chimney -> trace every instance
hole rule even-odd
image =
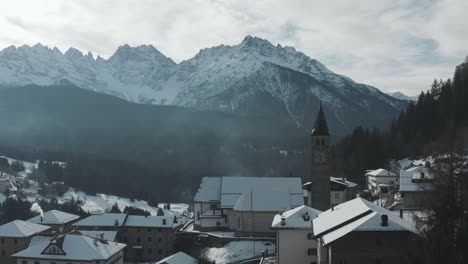
[[[381,226],[388,226],[388,215],[384,214],[382,215],[381,216]]]
[[[403,218],[403,209],[400,209],[400,213],[399,211],[400,215],[400,218]]]
[[[43,216],[41,214],[40,218],[40,222],[43,222]]]
[[[305,212],[305,214],[303,216],[304,221],[309,221],[310,219],[308,212]]]
[[[281,218],[281,224],[282,226],[286,225],[286,219],[284,215],[282,213]]]
[[[335,205],[333,203],[331,209],[333,212],[334,210]]]

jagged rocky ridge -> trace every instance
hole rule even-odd
[[[368,127],[381,126],[406,106],[407,102],[396,99],[381,92],[376,88],[355,82],[349,78],[332,72],[319,62],[290,47],[275,46],[266,40],[255,37],[247,36],[240,44],[232,46],[221,45],[213,48],[202,49],[197,55],[190,59],[177,64],[150,45],[134,47],[123,45],[108,59],[96,58],[90,53],[85,55],[72,47],[63,54],[56,48],[51,49],[40,44],[32,46],[10,47],[0,51],[0,84],[9,85],[24,85],[28,84],[51,85],[67,81],[82,88],[113,95],[137,103],[171,105],[260,116],[264,115],[291,118],[299,126],[310,129],[320,100],[323,104],[332,130],[338,135],[342,135],[358,125],[363,125]]]

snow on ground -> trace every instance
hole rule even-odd
[[[84,211],[88,211],[91,213],[100,213],[105,212],[110,210],[112,206],[116,203],[122,212],[125,208],[125,207],[130,206],[142,209],[148,211],[152,215],[156,215],[159,208],[150,206],[146,201],[138,200],[132,200],[128,198],[124,198],[112,195],[100,194],[93,195],[89,195],[81,191],[78,191],[70,187],[70,190],[63,195],[63,200],[70,201],[72,198],[76,201],[80,200],[84,204],[80,206]],[[188,205],[184,204],[171,204],[171,208],[170,213],[180,216],[188,210]],[[166,212],[170,210],[162,209]],[[162,208],[163,204],[158,205]]]
[[[19,160],[18,160],[4,156],[0,156],[0,158],[4,158],[7,159],[10,165],[15,162],[18,162],[23,164],[25,168],[25,172],[30,173],[35,169],[37,169],[38,165],[37,163],[33,163],[25,161]]]
[[[275,252],[275,245],[270,242],[258,241],[234,241],[227,244],[221,248],[208,248],[203,251],[202,255],[209,261],[215,262],[217,264],[230,263],[248,259],[255,257],[259,257],[262,255],[262,251],[268,250],[269,254]]]

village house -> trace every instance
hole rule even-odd
[[[386,193],[395,190],[398,185],[398,176],[394,173],[387,170],[381,168],[379,169],[367,172],[365,175],[367,179],[368,190],[374,195],[381,193]]]
[[[177,221],[174,215],[167,212],[163,215],[155,216],[133,215],[129,215],[121,213],[108,213],[93,215],[75,223],[74,226],[81,232],[83,230],[99,232],[104,231],[113,231],[117,232],[116,238],[118,242],[128,244],[124,251],[125,260],[135,262],[145,262],[156,261],[172,254],[174,242],[175,233],[180,226]]]
[[[17,252],[23,250],[27,248],[33,236],[39,234],[43,233],[49,230],[51,228],[49,226],[41,225],[20,220],[16,220],[0,226],[0,249],[1,253],[0,258],[0,263],[5,264],[16,263],[14,259],[10,257]]]
[[[38,215],[26,221],[28,222],[45,225],[52,227],[50,231],[54,232],[65,233],[70,231],[72,227],[72,224],[76,222],[80,217],[76,215],[64,212],[57,210],[52,210],[40,215]]]
[[[331,206],[334,206],[356,198],[357,192],[358,194],[358,186],[357,184],[346,179],[347,178],[330,177],[330,196]]]
[[[317,243],[313,234],[312,221],[322,212],[307,206],[301,206],[276,215],[275,216],[272,223],[272,229],[276,230],[276,256],[277,254],[276,263],[279,264],[287,264],[291,263],[298,264],[313,264],[318,263]]]
[[[121,232],[120,241],[128,245],[128,246],[125,252],[125,259],[131,261],[146,262],[159,260],[172,254],[175,236],[174,228],[176,228],[178,224],[174,220],[174,216],[151,216],[129,215]]]
[[[80,264],[86,263],[101,264],[123,264],[123,250],[126,245],[120,243],[107,241],[80,235],[67,234],[56,237],[43,237],[39,236],[34,238],[30,243],[29,247],[13,255],[17,264],[49,264],[53,263]]]
[[[196,194],[194,200],[194,226],[195,230],[207,231],[212,230],[225,230],[234,231],[236,235],[240,236],[245,235],[274,235],[274,230],[271,229],[271,222],[275,214],[281,211],[285,211],[300,206],[304,204],[301,182],[301,178],[261,177],[204,177]]]
[[[376,263],[383,264],[406,263],[417,263],[420,257],[421,247],[421,238],[418,232],[414,226],[397,215],[375,204],[361,198],[357,198],[350,201],[337,205],[322,213],[313,220],[313,229],[314,235],[319,244],[319,263],[342,264],[340,263],[353,264]]]
[[[402,199],[402,203],[395,208],[416,209],[420,209],[425,208],[428,204],[431,193],[434,187],[432,181],[432,174],[429,168],[421,166],[415,166],[408,169],[400,171],[399,190]]]

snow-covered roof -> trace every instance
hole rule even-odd
[[[200,202],[220,201],[220,195],[221,177],[203,177],[201,183],[197,192],[193,201]]]
[[[352,188],[352,187],[356,187],[358,185],[355,183],[350,181],[345,178],[334,177],[330,177],[330,181],[339,184],[344,185],[344,186]]]
[[[251,210],[250,200],[253,201],[255,210],[266,211],[277,211],[290,209],[298,206],[303,205],[303,196],[301,178],[269,177],[228,177],[204,177],[194,200],[196,202],[217,202],[221,203],[221,208],[233,208],[237,207],[237,210]],[[263,196],[254,194],[254,199],[252,200],[251,196],[252,191]]]
[[[197,264],[198,262],[196,259],[188,255],[183,252],[179,252],[177,253],[172,255],[168,257],[163,259],[156,263],[157,264]]]
[[[274,212],[288,210],[294,208],[298,206],[303,205],[303,194],[296,194],[292,193],[287,187],[279,188],[277,185],[276,188],[271,188],[270,186],[260,185],[254,185],[248,190],[242,194],[235,205],[233,209],[237,211],[261,211]]]
[[[80,216],[56,210],[52,210],[43,214],[43,218],[41,220],[41,215],[38,215],[26,221],[39,224],[52,225],[56,225],[65,224],[75,220],[79,219],[79,217]]]
[[[316,217],[322,212],[318,210],[305,205],[289,210],[281,214],[277,214],[274,218],[272,224],[272,228],[277,229],[312,229],[312,220],[316,218]]]
[[[313,231],[316,237],[321,237],[323,243],[326,245],[344,236],[353,231],[379,231],[383,232],[396,231],[406,231],[418,234],[418,232],[412,224],[403,219],[399,218],[399,216],[375,204],[361,198],[357,198],[335,206],[333,210],[329,209],[321,214],[313,220]],[[384,227],[381,223],[383,214],[388,217],[388,225]]]
[[[132,227],[147,227],[168,228],[172,228],[173,226],[174,215],[164,216],[153,216],[133,215],[128,215],[126,222],[125,221],[125,226]],[[165,220],[165,224],[163,223]]]
[[[402,170],[400,173],[399,187],[399,191],[404,192],[412,192],[429,191],[433,190],[433,184],[431,183],[432,175],[429,169],[425,167],[416,166],[410,168],[406,170]]]
[[[1,226],[0,227],[0,237],[27,237],[40,233],[49,229],[51,228],[48,226],[32,223],[20,220],[15,220],[13,221],[5,224]]]
[[[114,242],[102,241],[86,236],[69,234],[56,238],[52,238],[49,240],[44,240],[31,244],[28,248],[13,255],[13,257],[55,260],[69,260],[84,261],[107,260],[123,249],[127,245]],[[49,252],[47,253],[43,252],[51,245],[55,245],[65,254],[53,254]]]
[[[93,238],[97,238],[109,241],[115,241],[117,233],[117,231],[93,231],[81,230],[77,230],[79,231],[75,231],[79,234]]]
[[[379,177],[396,177],[396,174],[385,169],[379,168],[381,169],[379,169],[366,173],[366,175],[374,176]]]
[[[80,226],[103,226],[107,227],[116,226],[123,226],[127,217],[127,214],[119,213],[105,213],[101,214],[98,214],[92,215],[75,223],[74,225],[79,227]]]
[[[407,158],[399,160],[396,162],[399,168],[403,170],[404,170],[408,168],[413,165],[413,160],[408,159],[410,158]]]

